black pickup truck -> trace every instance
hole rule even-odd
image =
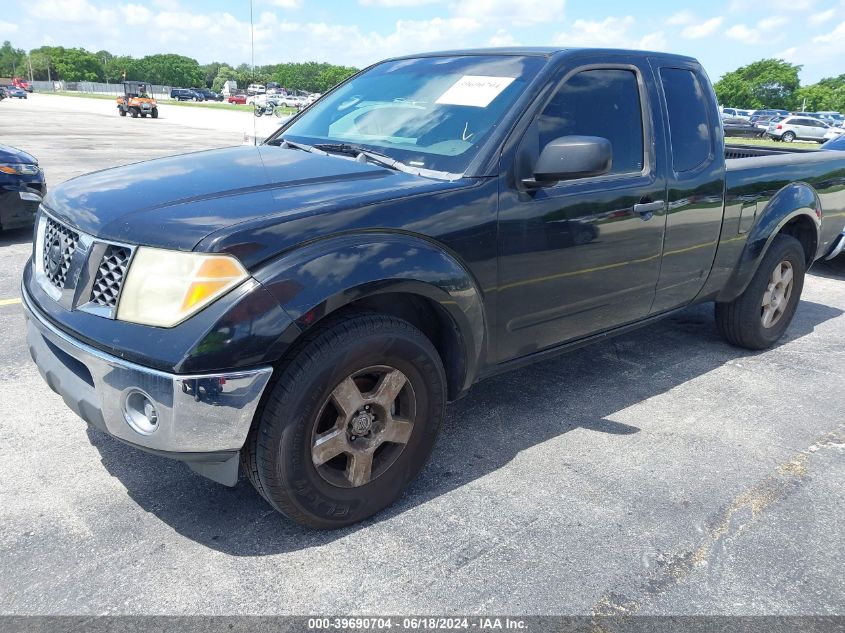
[[[66,182],[51,191],[40,208],[32,259],[21,283],[31,353],[47,383],[88,423],[138,448],[184,461],[196,472],[233,486],[242,470],[269,504],[295,520],[316,527],[342,526],[371,515],[394,501],[422,467],[431,451],[447,404],[485,377],[644,325],[693,303],[714,302],[717,328],[734,345],[760,350],[782,336],[797,309],[806,271],[817,259],[838,254],[845,241],[845,153],[798,153],[725,147],[715,95],[701,66],[690,57],[612,50],[498,49],[438,53],[387,60],[355,75],[288,122],[262,145],[196,153],[98,172]]]

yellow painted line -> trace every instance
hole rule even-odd
[[[21,303],[21,299],[19,298],[15,298],[11,299],[0,299],[0,306],[3,306],[19,304]]]

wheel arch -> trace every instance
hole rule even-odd
[[[821,206],[816,192],[809,184],[798,182],[785,186],[774,195],[759,215],[746,240],[745,245],[730,277],[722,290],[716,298],[717,302],[729,302],[742,294],[752,279],[775,237],[780,234],[786,234],[796,238],[801,244],[804,250],[807,268],[815,261],[820,238],[821,216]]]
[[[470,272],[456,257],[441,245],[419,236],[396,233],[364,233],[327,238],[297,249],[262,267],[253,274],[274,296],[294,322],[279,338],[295,345],[302,335],[324,319],[341,311],[358,308],[391,314],[409,321],[429,337],[440,355],[447,375],[449,400],[456,399],[468,390],[480,368],[488,338],[483,298],[479,285]]]

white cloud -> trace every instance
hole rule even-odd
[[[40,20],[46,19],[64,22],[89,24],[101,29],[114,27],[117,22],[117,13],[110,8],[98,9],[86,0],[39,0],[27,5],[27,11],[31,16]]]
[[[663,31],[649,33],[639,36],[630,32],[635,28],[636,22],[632,16],[618,17],[611,16],[599,21],[586,20],[580,19],[575,21],[568,31],[558,33],[552,38],[555,44],[565,46],[603,47],[664,50],[667,44]]]
[[[812,9],[816,4],[816,0],[768,0],[763,10],[773,13],[778,12],[806,12]],[[748,0],[732,0],[729,5],[729,10],[733,13],[742,13],[747,15],[750,10]]]
[[[790,20],[784,16],[775,15],[775,16],[766,17],[759,21],[757,25],[762,31],[770,31],[779,29],[789,24]]]
[[[517,42],[511,33],[504,29],[498,29],[498,31],[489,39],[488,44],[494,47],[505,47],[517,45]]]
[[[567,0],[460,0],[449,6],[451,11],[456,16],[475,20],[484,23],[506,24],[516,26],[529,26],[563,20]]]
[[[282,8],[287,9],[299,9],[302,5],[302,0],[264,0],[272,5]]]
[[[729,38],[733,39],[746,44],[758,44],[761,40],[761,34],[759,30],[750,28],[744,24],[736,24],[728,29],[725,34]]]
[[[842,21],[829,31],[811,38],[809,41],[791,47],[781,52],[778,56],[790,62],[810,66],[815,66],[818,70],[818,77],[835,75],[839,73],[838,69],[842,58],[845,54],[845,21]]]
[[[807,21],[813,25],[819,26],[831,21],[835,17],[836,13],[836,8],[831,8],[831,9],[810,15]]]
[[[145,24],[150,21],[153,14],[146,6],[137,4],[120,5],[120,10],[127,25],[134,25]]]
[[[684,26],[693,23],[696,19],[694,14],[688,10],[683,10],[674,14],[667,19],[667,24],[671,26]]]
[[[7,35],[17,32],[19,28],[18,24],[13,23],[0,20],[0,34]]]
[[[686,39],[700,39],[711,35],[717,31],[725,19],[720,16],[718,17],[714,17],[698,24],[691,24],[682,30],[681,36]]]
[[[360,5],[367,6],[371,6],[388,8],[407,7],[415,7],[438,3],[444,0],[358,0]]]

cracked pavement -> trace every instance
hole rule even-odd
[[[231,490],[195,476],[179,463],[144,454],[85,427],[43,383],[26,350],[20,305],[0,302],[0,453],[0,611],[4,614],[415,614],[718,615],[828,615],[845,613],[845,459],[845,261],[816,267],[807,279],[802,302],[784,341],[760,354],[729,347],[716,333],[711,306],[699,306],[625,336],[483,382],[464,399],[450,406],[435,452],[422,475],[397,504],[369,522],[334,532],[309,531],[272,512],[244,480]],[[133,158],[238,143],[237,121],[202,131],[174,123],[159,127],[77,107],[65,118],[60,100],[51,105],[4,110],[0,130],[3,141],[34,153],[44,162],[50,186],[84,169],[77,154],[62,151],[61,137],[98,140],[82,154],[96,156],[97,167],[129,161],[119,137],[135,122]],[[17,297],[19,276],[30,251],[28,230],[0,235],[0,300]]]

